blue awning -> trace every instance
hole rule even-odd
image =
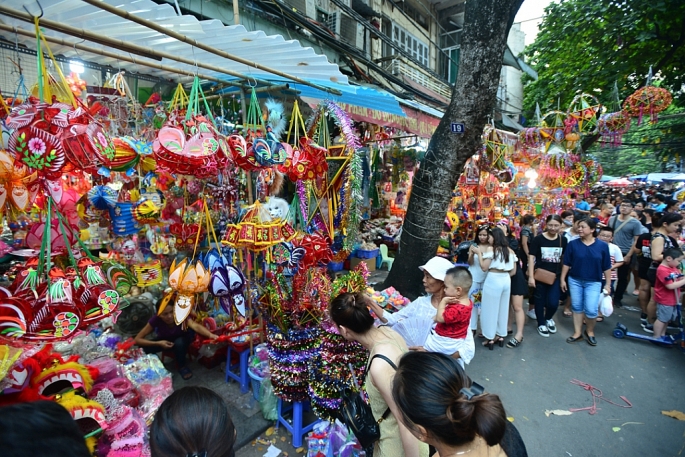
[[[322,85],[340,90],[343,94],[338,96],[316,89],[312,87],[294,83],[289,86],[300,92],[297,96],[305,98],[324,100],[331,100],[338,103],[358,106],[395,115],[402,117],[406,117],[406,115],[393,95],[385,91],[359,86],[335,84],[321,82]]]
[[[277,78],[265,77],[261,79],[266,79],[276,82],[288,83],[290,90],[296,91],[298,97],[305,99],[317,101],[330,100],[341,104],[345,104],[357,106],[395,115],[402,117],[406,117],[405,113],[400,106],[396,98],[391,94],[385,91],[365,87],[346,84],[342,84],[316,80],[311,81],[320,85],[341,91],[343,95],[336,95],[308,86]],[[215,92],[218,93],[235,92],[235,88],[227,87]]]

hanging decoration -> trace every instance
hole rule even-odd
[[[649,114],[651,123],[656,123],[658,120],[658,114],[668,108],[672,102],[672,95],[668,90],[652,86],[646,86],[639,89],[624,100],[623,109],[629,116],[638,118],[638,125],[640,125],[644,114]]]

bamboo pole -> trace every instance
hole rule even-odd
[[[48,36],[44,36],[48,42],[80,50],[86,52],[136,64],[173,73],[193,77],[197,74],[195,72],[183,70],[157,63],[137,60],[128,55],[115,53],[102,49],[92,47],[78,43],[69,41],[59,38]],[[10,32],[29,37],[35,37],[35,32],[22,29],[6,25],[0,23],[0,30]],[[227,82],[205,74],[197,73],[200,78],[222,84],[227,84],[233,86],[241,87],[241,84],[237,82]],[[275,87],[283,87],[280,85]]]
[[[187,59],[174,55],[168,53],[137,45],[133,43],[106,37],[102,35],[73,27],[59,22],[41,18],[40,25],[45,28],[103,45],[108,46],[155,60],[169,59],[182,63],[233,76],[245,81],[252,80],[262,84],[271,85],[272,82],[265,80],[247,76],[237,72],[198,61]],[[0,13],[12,17],[31,23],[33,23],[33,16],[27,13],[9,8],[0,4]]]
[[[270,67],[265,66],[205,44],[187,36],[174,31],[170,29],[132,14],[122,9],[110,5],[98,0],[81,0],[86,3],[123,18],[144,26],[182,42],[186,43],[213,54],[242,64],[251,67],[289,79],[295,82],[337,95],[343,95],[340,91],[316,84],[298,77]]]

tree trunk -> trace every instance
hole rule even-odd
[[[507,37],[515,16],[523,0],[467,0],[465,7],[464,28],[461,45],[459,72],[450,104],[430,141],[426,155],[413,179],[411,194],[399,244],[399,252],[384,285],[394,287],[404,295],[414,297],[422,292],[422,273],[417,269],[436,253],[448,206],[459,177],[468,158],[478,151],[481,146],[481,136],[488,117],[493,111]],[[452,122],[464,123],[466,130],[463,134],[451,133]]]

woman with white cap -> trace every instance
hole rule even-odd
[[[418,268],[424,272],[423,284],[427,295],[418,298],[396,313],[387,313],[376,303],[371,301],[370,306],[382,323],[392,326],[405,319],[434,319],[437,313],[438,306],[445,296],[444,289],[444,281],[446,272],[454,266],[451,262],[444,258],[436,256]],[[472,332],[467,332],[466,347],[463,353],[455,353],[453,357],[461,358],[465,363],[469,363],[475,353],[475,345]],[[410,347],[411,350],[423,350],[423,347]]]

